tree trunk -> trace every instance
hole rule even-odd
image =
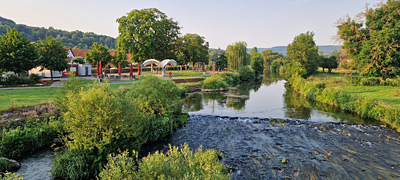
[[[51,76],[51,81],[53,81],[53,72],[54,71],[50,70]]]

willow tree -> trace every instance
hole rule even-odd
[[[363,17],[361,20],[356,18],[354,19],[348,17],[339,21],[338,30],[338,37],[343,40],[343,50],[349,57],[353,59],[353,67],[357,68],[361,75],[376,76],[381,77],[382,80],[389,78],[395,77],[400,75],[400,41],[399,43],[400,35],[400,1],[396,0],[389,0],[385,3],[381,3],[376,9],[369,9],[364,13],[362,13]]]
[[[250,63],[250,56],[247,52],[247,43],[242,41],[238,42],[233,43],[235,44],[228,45],[225,52],[225,56],[226,56],[228,61],[228,65],[229,69],[235,70],[239,70],[239,68],[245,65],[249,65]]]
[[[147,59],[158,59],[160,60],[172,57],[173,42],[175,41],[179,34],[180,27],[178,26],[178,22],[172,19],[167,17],[167,15],[155,8],[148,8],[139,10],[135,9],[128,13],[127,15],[117,19],[119,26],[119,35],[117,38],[118,51],[130,53],[132,61],[141,62],[145,61]]]

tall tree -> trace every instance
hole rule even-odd
[[[223,70],[227,68],[228,67],[227,62],[227,56],[226,58],[225,53],[223,50],[218,57],[218,58],[216,62],[216,69],[221,70]]]
[[[288,45],[287,52],[287,60],[288,58],[287,68],[285,69],[287,77],[289,77],[297,72],[300,76],[306,77],[312,74],[317,71],[319,57],[318,53],[318,49],[313,38],[315,33],[311,32],[306,32],[308,33],[303,33],[295,37],[292,43]]]
[[[250,63],[250,56],[251,55],[247,54],[247,44],[248,43],[240,41],[242,42],[235,42],[234,44],[228,45],[226,49],[225,56],[226,56],[228,61],[228,65],[229,69],[235,70],[239,70],[242,66],[251,64]]]
[[[338,66],[338,61],[337,57],[334,56],[326,57],[321,56],[320,58],[320,62],[319,66],[323,68],[323,73],[324,71],[324,69],[327,68],[329,73],[331,73],[331,70],[337,68]]]
[[[55,38],[47,35],[45,40],[41,39],[38,45],[37,46],[39,55],[38,64],[43,67],[41,68],[46,68],[50,70],[51,78],[52,81],[53,79],[53,71],[62,71],[68,68],[69,67],[67,61],[66,62],[68,52],[65,48],[64,50],[64,44],[61,42],[57,42]]]
[[[133,61],[143,62],[147,59],[157,59],[161,60],[167,58],[173,57],[172,50],[173,46],[172,45],[178,36],[180,27],[178,26],[178,22],[172,19],[167,17],[167,15],[155,8],[138,10],[136,9],[128,13],[127,15],[117,19],[119,26],[119,36],[117,37],[118,47],[121,51],[132,54],[131,59]]]
[[[176,48],[175,53],[178,60],[182,63],[192,63],[192,64],[201,62],[204,63],[208,63],[209,56],[208,51],[208,46],[209,48],[208,42],[205,41],[205,38],[197,34],[189,34],[189,33],[182,36],[180,36],[176,41],[175,50]]]
[[[385,3],[381,3],[376,9],[367,9],[362,20],[352,19],[349,17],[343,20],[339,21],[338,29],[338,35],[343,41],[343,48],[346,54],[355,61],[353,64],[357,68],[361,75],[376,76],[381,77],[382,80],[389,78],[395,77],[400,75],[400,41],[399,43],[400,35],[400,10],[400,1],[396,0],[389,0]]]
[[[118,67],[118,64],[119,62],[121,67],[125,67],[129,66],[129,62],[127,60],[127,54],[123,52],[122,52],[117,49],[115,52],[114,56],[112,57],[111,62],[115,67]]]
[[[99,46],[97,42],[94,42],[91,49],[86,53],[86,61],[94,67],[96,67],[96,62],[98,61],[102,63],[103,67],[110,62],[111,62],[112,58],[111,54],[108,52],[107,48],[102,45],[101,43]]]
[[[0,72],[4,72],[11,71],[18,74],[25,72],[31,69],[37,65],[37,61],[38,55],[34,45],[32,44],[26,39],[21,35],[20,35],[18,31],[12,28],[10,28],[5,35],[1,36],[0,47]]]

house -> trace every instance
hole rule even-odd
[[[53,77],[58,77],[67,76],[70,72],[74,72],[76,76],[91,76],[91,65],[89,64],[79,64],[75,62],[73,62],[71,58],[80,56],[81,57],[85,60],[85,53],[89,51],[88,49],[68,49],[67,59],[66,60],[70,66],[70,67],[63,71],[62,72],[58,71],[53,71]],[[42,67],[37,67],[30,70],[29,71],[29,75],[31,74],[35,74],[40,75],[43,77],[51,77],[51,71],[45,68],[42,71]]]

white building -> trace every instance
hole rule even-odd
[[[74,72],[78,76],[91,76],[91,65],[89,64],[79,64],[72,61],[73,56],[74,57],[78,57],[79,56],[83,58],[85,63],[85,53],[88,52],[88,49],[68,49],[68,53],[66,61],[67,61],[70,66],[69,68],[61,72],[59,71],[53,71],[53,77],[58,77],[67,76],[70,72]],[[37,74],[42,76],[43,77],[51,77],[51,75],[50,70],[49,70],[45,68],[41,71],[42,67],[37,67],[30,70],[29,71],[29,75],[32,74]]]

